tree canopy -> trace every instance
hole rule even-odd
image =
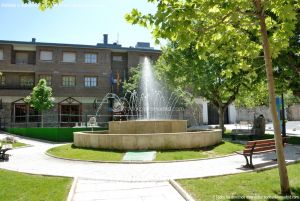
[[[136,9],[132,10],[131,14],[126,15],[126,19],[133,24],[138,24],[150,28],[154,37],[158,40],[165,39],[178,43],[179,48],[188,48],[191,43],[195,43],[195,48],[198,52],[199,58],[204,59],[213,54],[217,57],[226,55],[226,63],[233,63],[227,70],[227,74],[238,73],[242,69],[251,68],[247,61],[250,58],[256,58],[261,55],[262,49],[260,38],[259,23],[255,15],[256,11],[252,1],[245,0],[231,1],[218,0],[214,1],[198,0],[185,1],[181,0],[170,0],[164,1],[150,0],[148,2],[157,3],[157,12],[154,14],[143,14]],[[263,7],[266,12],[266,21],[268,30],[272,30],[272,35],[269,37],[272,48],[272,57],[277,57],[281,50],[288,47],[289,43],[289,37],[294,33],[296,16],[295,7],[299,7],[297,1],[289,0],[275,0],[271,1],[262,1]],[[230,50],[230,46],[235,47],[234,51]],[[237,54],[241,55],[238,59],[234,56]]]
[[[32,93],[28,96],[25,98],[25,102],[29,104],[30,106],[34,108],[38,111],[42,113],[45,110],[47,110],[53,107],[54,105],[54,99],[52,96],[52,88],[47,86],[46,80],[45,79],[41,79],[37,85],[37,86],[34,87]],[[42,128],[43,126],[43,114],[42,115]]]
[[[31,3],[38,4],[40,9],[43,10],[47,9],[48,8],[52,8],[53,6],[62,2],[62,0],[24,0],[22,1],[26,4]]]
[[[158,71],[167,83],[171,84],[175,88],[180,88],[184,90],[191,91],[194,96],[197,97],[201,96],[211,102],[219,111],[219,120],[220,128],[224,128],[224,113],[228,106],[230,104],[235,100],[239,92],[242,87],[250,87],[259,80],[258,74],[262,71],[261,68],[250,68],[246,70],[243,69],[239,74],[231,74],[231,76],[227,76],[224,72],[232,63],[226,63],[226,60],[216,56],[213,54],[209,57],[205,59],[200,59],[198,56],[197,51],[192,45],[188,48],[184,49],[180,49],[174,43],[163,49],[163,53],[156,65]],[[252,60],[247,61],[251,62]]]

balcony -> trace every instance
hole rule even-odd
[[[13,51],[12,53],[12,57],[11,64],[24,64],[35,65],[36,63],[36,52],[34,51]]]
[[[6,84],[4,85],[0,85],[0,89],[15,90],[32,90],[34,86],[32,85],[10,85]]]

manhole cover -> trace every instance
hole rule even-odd
[[[142,151],[138,151],[134,152],[135,151],[129,151],[131,152],[126,152],[123,158],[123,161],[153,161],[155,159],[156,155],[156,151],[145,151],[147,152]]]

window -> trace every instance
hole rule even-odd
[[[123,61],[123,57],[121,56],[113,56],[113,61]]]
[[[76,61],[76,54],[72,52],[63,52],[63,62],[75,63]]]
[[[27,52],[16,52],[16,58],[15,63],[18,64],[28,64],[28,60],[29,56]]]
[[[63,76],[62,79],[62,85],[65,87],[71,87],[75,86],[75,76]]]
[[[3,49],[0,49],[0,60],[3,60],[4,58]]]
[[[41,79],[45,79],[47,83],[47,86],[51,86],[52,84],[52,76],[50,75],[40,75],[39,79],[40,78]]]
[[[86,53],[85,56],[85,63],[97,63],[97,54],[91,53]]]
[[[97,77],[85,77],[85,87],[96,87],[97,85]]]
[[[28,105],[21,103],[17,103],[15,104],[14,105],[14,118],[16,123],[22,123],[27,121],[27,120],[30,122],[40,122],[40,118],[38,111],[33,108],[28,106]],[[28,119],[27,118],[27,113],[28,115]]]
[[[52,61],[53,59],[53,52],[51,51],[41,51],[40,54],[40,60],[45,61]]]
[[[5,76],[3,75],[1,76],[0,74],[0,86],[4,86],[5,84]]]
[[[20,76],[20,86],[25,87],[30,87],[34,85],[34,80],[33,76],[30,76],[26,75],[24,76]]]
[[[27,108],[26,104],[15,104],[15,111],[14,109],[15,117],[15,122],[25,122],[26,120]]]

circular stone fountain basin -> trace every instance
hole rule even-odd
[[[109,122],[109,131],[97,131],[93,132],[89,131],[83,132],[74,132],[74,145],[78,147],[87,148],[96,148],[116,150],[155,150],[178,149],[185,149],[198,148],[210,146],[220,143],[222,140],[221,130],[208,130],[192,132],[186,132],[186,128],[187,122],[182,120],[152,120],[148,121],[117,121]]]

